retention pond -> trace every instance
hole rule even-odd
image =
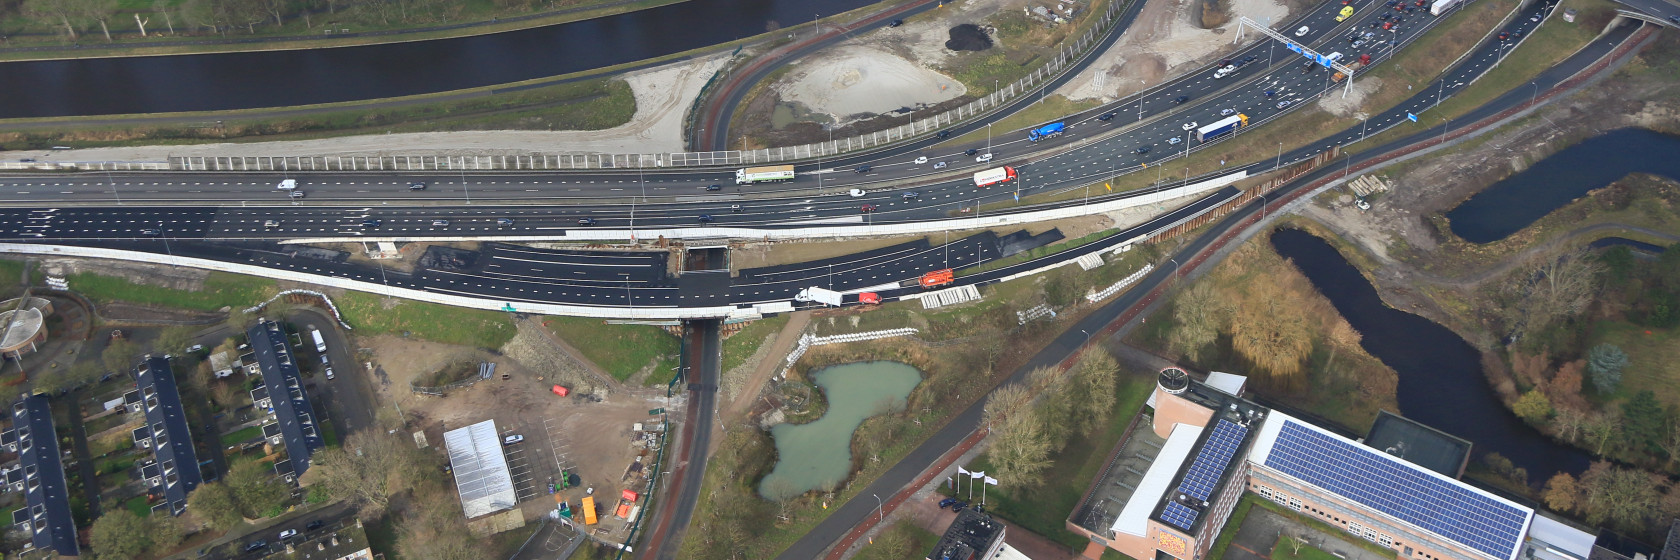
[[[910,393],[922,379],[921,373],[911,366],[896,362],[877,361],[847,364],[824,368],[813,375],[813,380],[825,393],[828,409],[820,419],[806,424],[780,424],[771,429],[778,455],[778,463],[759,485],[759,493],[768,498],[778,500],[798,495],[811,490],[834,487],[848,476],[852,465],[850,445],[854,431],[869,417],[903,408]]]

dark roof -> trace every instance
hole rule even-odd
[[[303,390],[301,378],[287,339],[279,324],[267,321],[261,321],[248,330],[248,335],[256,360],[260,367],[264,385],[269,388],[272,409],[280,426],[282,438],[289,459],[299,475],[307,470],[310,454],[325,445],[315,428],[311,406]]]
[[[261,426],[261,430],[264,438],[274,437],[281,434],[279,424],[271,422]]]
[[[24,476],[23,469],[19,468],[14,468],[5,471],[5,483],[10,484],[20,482],[22,481]]]
[[[281,460],[274,463],[273,467],[277,475],[285,476],[286,475],[294,474],[291,461],[289,460]]]
[[[143,440],[149,439],[151,435],[149,426],[143,425],[138,427],[130,432],[134,442],[138,445]]]
[[[253,404],[264,399],[268,398],[268,391],[266,386],[258,386],[252,389],[250,393]]]
[[[156,462],[149,461],[142,465],[140,469],[142,478],[147,479],[158,477],[161,475],[159,468]]]
[[[29,520],[28,507],[24,507],[12,511],[12,521],[13,525],[20,525],[25,523]]]
[[[1382,410],[1373,422],[1370,432],[1364,440],[1364,445],[1383,451],[1419,466],[1453,478],[1460,478],[1469,458],[1471,450],[1470,442],[1425,425]]]
[[[1180,467],[1170,488],[1154,512],[1153,518],[1188,534],[1195,535],[1210,516],[1204,515],[1241,468],[1231,468],[1247,459],[1246,449],[1251,445],[1260,423],[1269,410],[1254,403],[1208,388],[1205,393],[1197,390],[1208,386],[1193,381],[1187,394],[1196,394],[1214,409],[1208,425],[1199,435],[1192,454]]]
[[[1667,535],[1664,547],[1657,559],[1658,560],[1680,560],[1680,519],[1676,519],[1672,523]]]
[[[35,474],[26,484],[26,499],[33,526],[32,542],[35,547],[43,549],[51,548],[61,555],[79,556],[76,527],[70,510],[69,498],[61,456],[47,398],[39,395],[30,395],[13,404],[14,425],[19,429],[20,463]]]
[[[128,392],[123,395],[124,403],[126,405],[137,404],[141,403],[140,392],[137,388]]]
[[[1005,529],[1002,523],[992,519],[990,515],[968,509],[959,513],[928,555],[926,560],[984,560],[993,547],[1003,540]]]
[[[7,429],[0,432],[0,445],[15,445],[17,441],[17,435],[15,429]]]
[[[173,514],[178,515],[185,510],[187,497],[203,480],[190,433],[186,416],[168,358],[160,356],[147,357],[136,370],[137,385],[145,400],[145,416],[152,429],[152,444],[156,460],[163,468],[163,492]]]

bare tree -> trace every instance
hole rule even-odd
[[[1073,413],[1075,424],[1084,426],[1087,432],[1097,432],[1108,419],[1116,402],[1116,386],[1119,367],[1113,356],[1099,346],[1084,353],[1074,367],[1073,394],[1076,398]]]
[[[311,458],[311,468],[300,480],[300,484],[306,486],[321,484],[333,498],[347,499],[359,505],[364,519],[371,519],[383,513],[393,495],[408,489],[424,468],[413,446],[396,437],[380,432],[363,431],[350,435],[341,447],[318,452]]]
[[[1543,331],[1556,321],[1572,317],[1583,311],[1593,299],[1603,265],[1589,253],[1587,247],[1582,246],[1566,251],[1538,256],[1522,269],[1517,280],[1506,286],[1507,297],[1512,303],[1506,310],[1506,320],[1511,325],[1513,336],[1519,339],[1528,334]]]
[[[1043,470],[1049,467],[1052,445],[1041,421],[1036,414],[1015,414],[1005,420],[988,454],[998,473],[998,478],[1015,485],[1030,486],[1038,482]]]
[[[1175,325],[1169,335],[1169,344],[1191,360],[1198,362],[1204,357],[1204,353],[1216,340],[1226,312],[1223,301],[1215,291],[1211,283],[1205,281],[1196,283],[1182,293],[1174,303],[1173,313]]]
[[[1032,396],[1024,385],[1018,384],[1010,384],[997,388],[988,398],[983,413],[983,424],[989,427],[1001,427],[1004,420],[1022,410],[1030,403]]]
[[[71,41],[78,41],[78,30],[84,23],[85,11],[82,6],[86,3],[82,0],[25,0],[21,6],[21,10],[24,15],[51,26],[62,26]]]
[[[1620,431],[1621,426],[1620,409],[1616,408],[1609,408],[1604,411],[1588,416],[1582,425],[1582,430],[1588,442],[1594,446],[1596,454],[1602,456],[1606,446]]]
[[[1233,318],[1231,328],[1234,348],[1248,360],[1280,381],[1290,383],[1303,372],[1303,363],[1312,349],[1312,328],[1301,314],[1287,309],[1285,288],[1276,283],[1265,282],[1255,284],[1250,288],[1258,291],[1250,299],[1250,304],[1238,309]]]
[[[1581,481],[1585,497],[1583,508],[1588,522],[1595,525],[1613,524],[1625,530],[1644,530],[1646,521],[1657,512],[1659,497],[1649,474],[1635,469],[1610,466],[1606,468],[1594,468],[1585,473]]]

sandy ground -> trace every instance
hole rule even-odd
[[[171,157],[445,155],[522,155],[536,153],[664,153],[684,151],[682,118],[705,83],[727,58],[722,55],[680,62],[624,76],[636,98],[637,110],[629,123],[602,131],[468,131],[365,135],[313,140],[78,149],[60,152],[28,151],[0,152],[0,159],[36,158],[41,161],[161,161]]]
[[[794,70],[774,85],[784,101],[801,103],[814,112],[837,116],[844,123],[845,118],[852,115],[886,113],[905,107],[934,104],[958,97],[967,92],[960,82],[886,50],[872,46],[846,45],[801,59],[793,65]]]
[[[1194,0],[1149,0],[1131,27],[1085,71],[1054,92],[1074,100],[1097,99],[1107,102],[1123,97],[1236,49],[1232,42],[1239,24],[1236,16],[1246,16],[1258,22],[1283,22],[1290,14],[1285,4],[1275,0],[1229,0],[1233,6],[1231,21],[1216,29],[1202,29],[1194,20]]]

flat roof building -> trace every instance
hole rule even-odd
[[[135,371],[136,385],[142,397],[147,424],[150,428],[150,446],[161,471],[161,491],[172,515],[180,515],[187,508],[187,497],[203,480],[183,406],[168,358],[160,356],[147,356]]]
[[[290,349],[287,336],[278,323],[262,320],[250,328],[247,333],[253,356],[260,369],[263,382],[275,417],[292,467],[298,477],[307,471],[311,454],[324,445],[313,416],[313,410],[303,388],[296,360]]]
[[[1170,368],[1158,375],[1150,426],[1141,425],[1123,437],[1101,475],[1067,521],[1068,529],[1137,559],[1203,560],[1244,491],[1249,492],[1394,551],[1397,558],[1416,560],[1583,560],[1591,546],[1592,534],[1535,514],[1535,510],[1458,480],[1470,443],[1391,414],[1379,419],[1367,444],[1238,397],[1241,386],[1222,373],[1217,385],[1198,381],[1182,370]]]
[[[474,424],[445,432],[445,443],[465,516],[469,519],[514,507],[518,501],[502,447],[502,441],[492,419]]]
[[[47,398],[39,395],[29,395],[15,403],[12,408],[13,422],[19,440],[20,463],[24,469],[27,513],[27,533],[30,537],[29,545],[38,549],[51,549],[63,556],[80,556],[76,527],[71,513],[65,473]]]
[[[959,513],[925,559],[930,560],[987,560],[995,558],[1005,547],[1006,526],[989,515],[969,508]]]

